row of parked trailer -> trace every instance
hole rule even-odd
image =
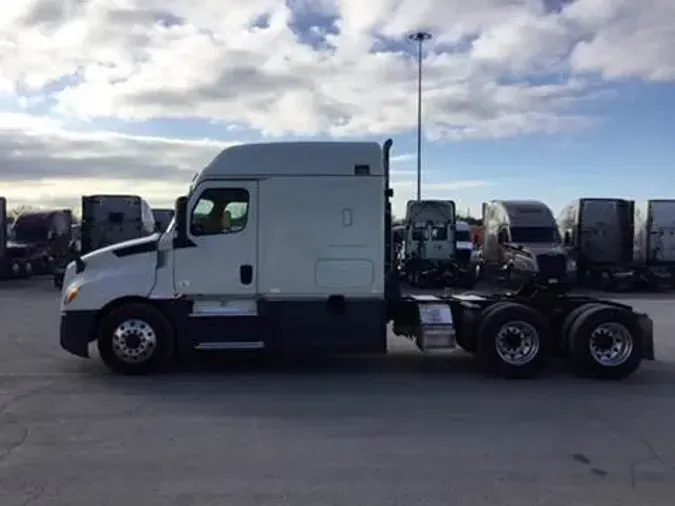
[[[604,198],[580,198],[568,205],[556,216],[546,204],[538,201],[498,200],[484,203],[482,212],[483,240],[481,244],[471,242],[469,225],[456,219],[454,201],[408,201],[405,221],[394,230],[398,254],[399,271],[402,277],[414,285],[448,285],[471,286],[481,277],[498,280],[510,285],[532,280],[567,288],[578,284],[612,290],[631,287],[656,288],[675,285],[675,200],[651,200],[641,203],[629,200]]]
[[[136,195],[93,195],[81,197],[81,220],[76,220],[71,209],[57,209],[34,211],[22,214],[9,223],[6,198],[0,197],[0,278],[5,279],[30,277],[34,275],[53,275],[55,285],[60,288],[66,266],[75,257],[112,244],[149,235],[166,228],[173,216],[173,209],[152,209],[146,201]]]

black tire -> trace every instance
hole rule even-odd
[[[599,304],[600,303],[590,302],[581,305],[569,313],[564,320],[561,327],[559,343],[560,341],[561,351],[565,356],[569,355],[571,343],[570,338],[570,332],[573,325],[581,314],[590,308]]]
[[[496,309],[510,302],[501,302],[488,306],[483,311],[477,312],[465,312],[462,321],[460,331],[457,335],[457,344],[464,350],[470,353],[474,354],[478,352],[477,335],[479,325]]]
[[[99,353],[104,363],[115,372],[130,375],[140,375],[160,372],[168,366],[174,354],[174,334],[171,324],[162,313],[150,305],[141,303],[133,303],[116,308],[104,317],[99,327],[97,344]],[[126,343],[126,350],[118,348],[116,353],[114,344],[115,332],[124,322],[129,322],[134,320],[144,323],[129,324],[131,343]],[[140,337],[136,332],[143,334],[147,337],[151,337],[150,333],[154,333],[154,347],[148,346],[145,353],[140,352],[142,342],[133,342]],[[128,356],[137,355],[136,361],[122,359],[122,353]]]
[[[620,307],[598,304],[589,308],[577,317],[569,332],[570,363],[574,372],[581,376],[612,380],[621,380],[633,374],[639,367],[642,361],[643,332],[635,316],[629,311]],[[621,354],[613,361],[603,363],[591,352],[591,344],[595,332],[599,331],[604,324],[619,324],[622,331],[626,331],[621,338],[630,340],[630,344],[624,348],[626,354]]]
[[[533,308],[515,302],[504,302],[486,310],[479,325],[476,337],[479,359],[486,372],[510,379],[518,379],[533,378],[540,374],[552,355],[552,341],[549,326],[544,316]],[[498,339],[500,332],[506,330],[507,324],[520,322],[528,326],[534,332],[533,336],[538,346],[532,354],[520,363],[509,361],[499,352]]]

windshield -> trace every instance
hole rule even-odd
[[[447,226],[434,226],[431,230],[431,239],[435,241],[444,241],[448,239],[448,233]]]
[[[513,227],[510,229],[511,237],[511,242],[518,243],[556,243],[560,242],[559,234],[557,228],[549,227]]]
[[[415,241],[422,241],[426,239],[427,237],[427,231],[426,227],[414,227],[412,233],[412,239]]]
[[[456,233],[456,240],[460,242],[471,242],[471,239],[470,234],[468,230],[457,230]]]
[[[11,232],[11,236],[14,240],[22,242],[46,242],[48,239],[49,227],[46,219],[42,217],[19,217],[13,226]]]

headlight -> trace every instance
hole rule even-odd
[[[70,303],[74,300],[76,299],[79,294],[79,287],[76,286],[69,289],[64,297],[63,304],[66,305]]]

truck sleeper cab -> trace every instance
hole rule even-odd
[[[77,259],[67,266],[62,294],[60,345],[72,354],[88,358],[90,343],[96,342],[102,360],[115,371],[134,374],[152,372],[167,366],[175,355],[203,350],[264,350],[268,352],[383,353],[387,351],[387,325],[393,320],[395,332],[413,339],[421,350],[449,349],[458,345],[475,352],[486,369],[506,377],[532,377],[539,373],[557,348],[567,350],[576,368],[600,377],[625,377],[637,369],[643,357],[652,357],[651,319],[624,306],[588,298],[555,298],[535,290],[527,294],[476,296],[406,296],[401,293],[394,270],[389,179],[389,141],[382,147],[375,143],[300,142],[240,145],[225,149],[195,179],[188,195],[177,200],[175,218],[166,232],[105,247]],[[623,355],[609,357],[615,335],[600,328],[608,322],[618,322],[628,330],[615,339],[624,339]],[[561,331],[569,345],[559,347]],[[601,351],[592,356],[590,342]]]
[[[401,268],[404,278],[410,283],[416,286],[442,283],[452,279],[457,270],[455,229],[456,223],[455,203],[451,201],[431,200],[424,200],[418,201],[412,200],[407,202],[406,208],[405,227]]]
[[[605,289],[615,289],[620,281],[631,282],[634,244],[634,214],[635,206],[634,201],[614,198],[580,198],[567,205],[561,212],[558,219],[558,227],[568,254],[576,263],[577,269],[576,273],[577,281],[581,284],[603,285]]]

